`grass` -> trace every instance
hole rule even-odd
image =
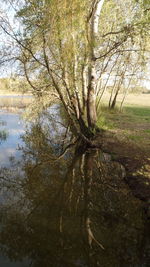
[[[134,118],[138,120],[138,119],[142,120],[141,119],[143,120],[150,121],[150,107],[143,107],[139,106],[139,107],[132,106],[128,106],[126,107],[125,108],[125,109],[127,113],[132,115]]]
[[[139,146],[141,146],[147,150],[148,148],[150,151],[150,101],[148,107],[148,102],[146,102],[146,106],[142,105],[139,105],[139,102],[136,102],[136,98],[134,99],[135,103],[133,104],[126,104],[122,112],[121,113],[117,107],[115,110],[109,110],[105,105],[101,107],[100,114],[100,118],[98,122],[98,126],[102,126],[102,128],[106,129],[114,133],[114,135],[115,135],[122,140],[127,140],[125,141],[131,142]],[[101,125],[101,121],[102,119],[103,123]]]
[[[134,135],[128,135],[128,138],[131,140],[135,141],[139,141],[144,138],[142,136]]]
[[[150,129],[146,130],[144,130],[144,132],[150,134]]]

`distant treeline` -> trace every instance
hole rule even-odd
[[[31,91],[31,88],[25,79],[17,78],[0,78],[0,90],[2,90],[10,92],[10,91],[14,92],[27,93]]]

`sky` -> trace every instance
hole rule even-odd
[[[9,5],[4,2],[6,1],[0,0],[0,17],[2,17],[2,18],[6,16],[8,19],[13,28],[17,30],[17,29],[19,26],[18,22],[17,21],[14,16],[15,16],[15,10]],[[5,77],[9,77],[15,72],[16,66],[14,66],[14,65],[10,63],[4,66],[0,66],[0,76],[1,78]],[[9,38],[7,38],[6,34],[4,34],[1,30],[0,33],[0,49],[2,49],[3,48],[1,47],[9,42]]]

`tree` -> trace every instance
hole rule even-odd
[[[100,68],[103,64],[103,69],[110,68],[113,63],[113,57],[127,50],[124,45],[130,40],[137,44],[136,37],[141,34],[141,26],[140,22],[142,15],[137,20],[137,15],[141,13],[141,8],[140,4],[133,0],[128,0],[128,13],[125,15],[126,6],[120,1],[113,0],[109,1],[99,0],[82,0],[84,1],[74,0],[59,1],[57,0],[38,0],[22,1],[20,0],[18,6],[17,17],[21,22],[22,27],[20,32],[14,30],[5,18],[1,18],[1,29],[14,41],[17,46],[14,51],[14,56],[21,64],[22,70],[28,82],[35,93],[39,96],[46,92],[52,94],[61,101],[70,120],[79,135],[86,140],[92,137],[96,128],[97,115],[96,102],[97,92],[100,92],[98,85],[100,77]],[[127,48],[130,50],[140,50],[137,46]],[[147,25],[147,21],[142,21],[143,24]],[[114,15],[110,19],[110,14]]]

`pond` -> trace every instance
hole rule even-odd
[[[0,128],[1,132],[0,151],[0,266],[5,267],[71,267],[75,266],[88,267],[149,267],[149,254],[150,248],[148,223],[143,211],[143,203],[132,195],[132,193],[124,181],[125,173],[124,167],[112,159],[110,155],[97,149],[90,149],[83,151],[79,148],[75,150],[73,146],[64,152],[69,143],[74,143],[75,139],[66,125],[66,119],[60,117],[60,108],[56,104],[31,122],[25,123],[19,114],[4,112],[0,112]]]

